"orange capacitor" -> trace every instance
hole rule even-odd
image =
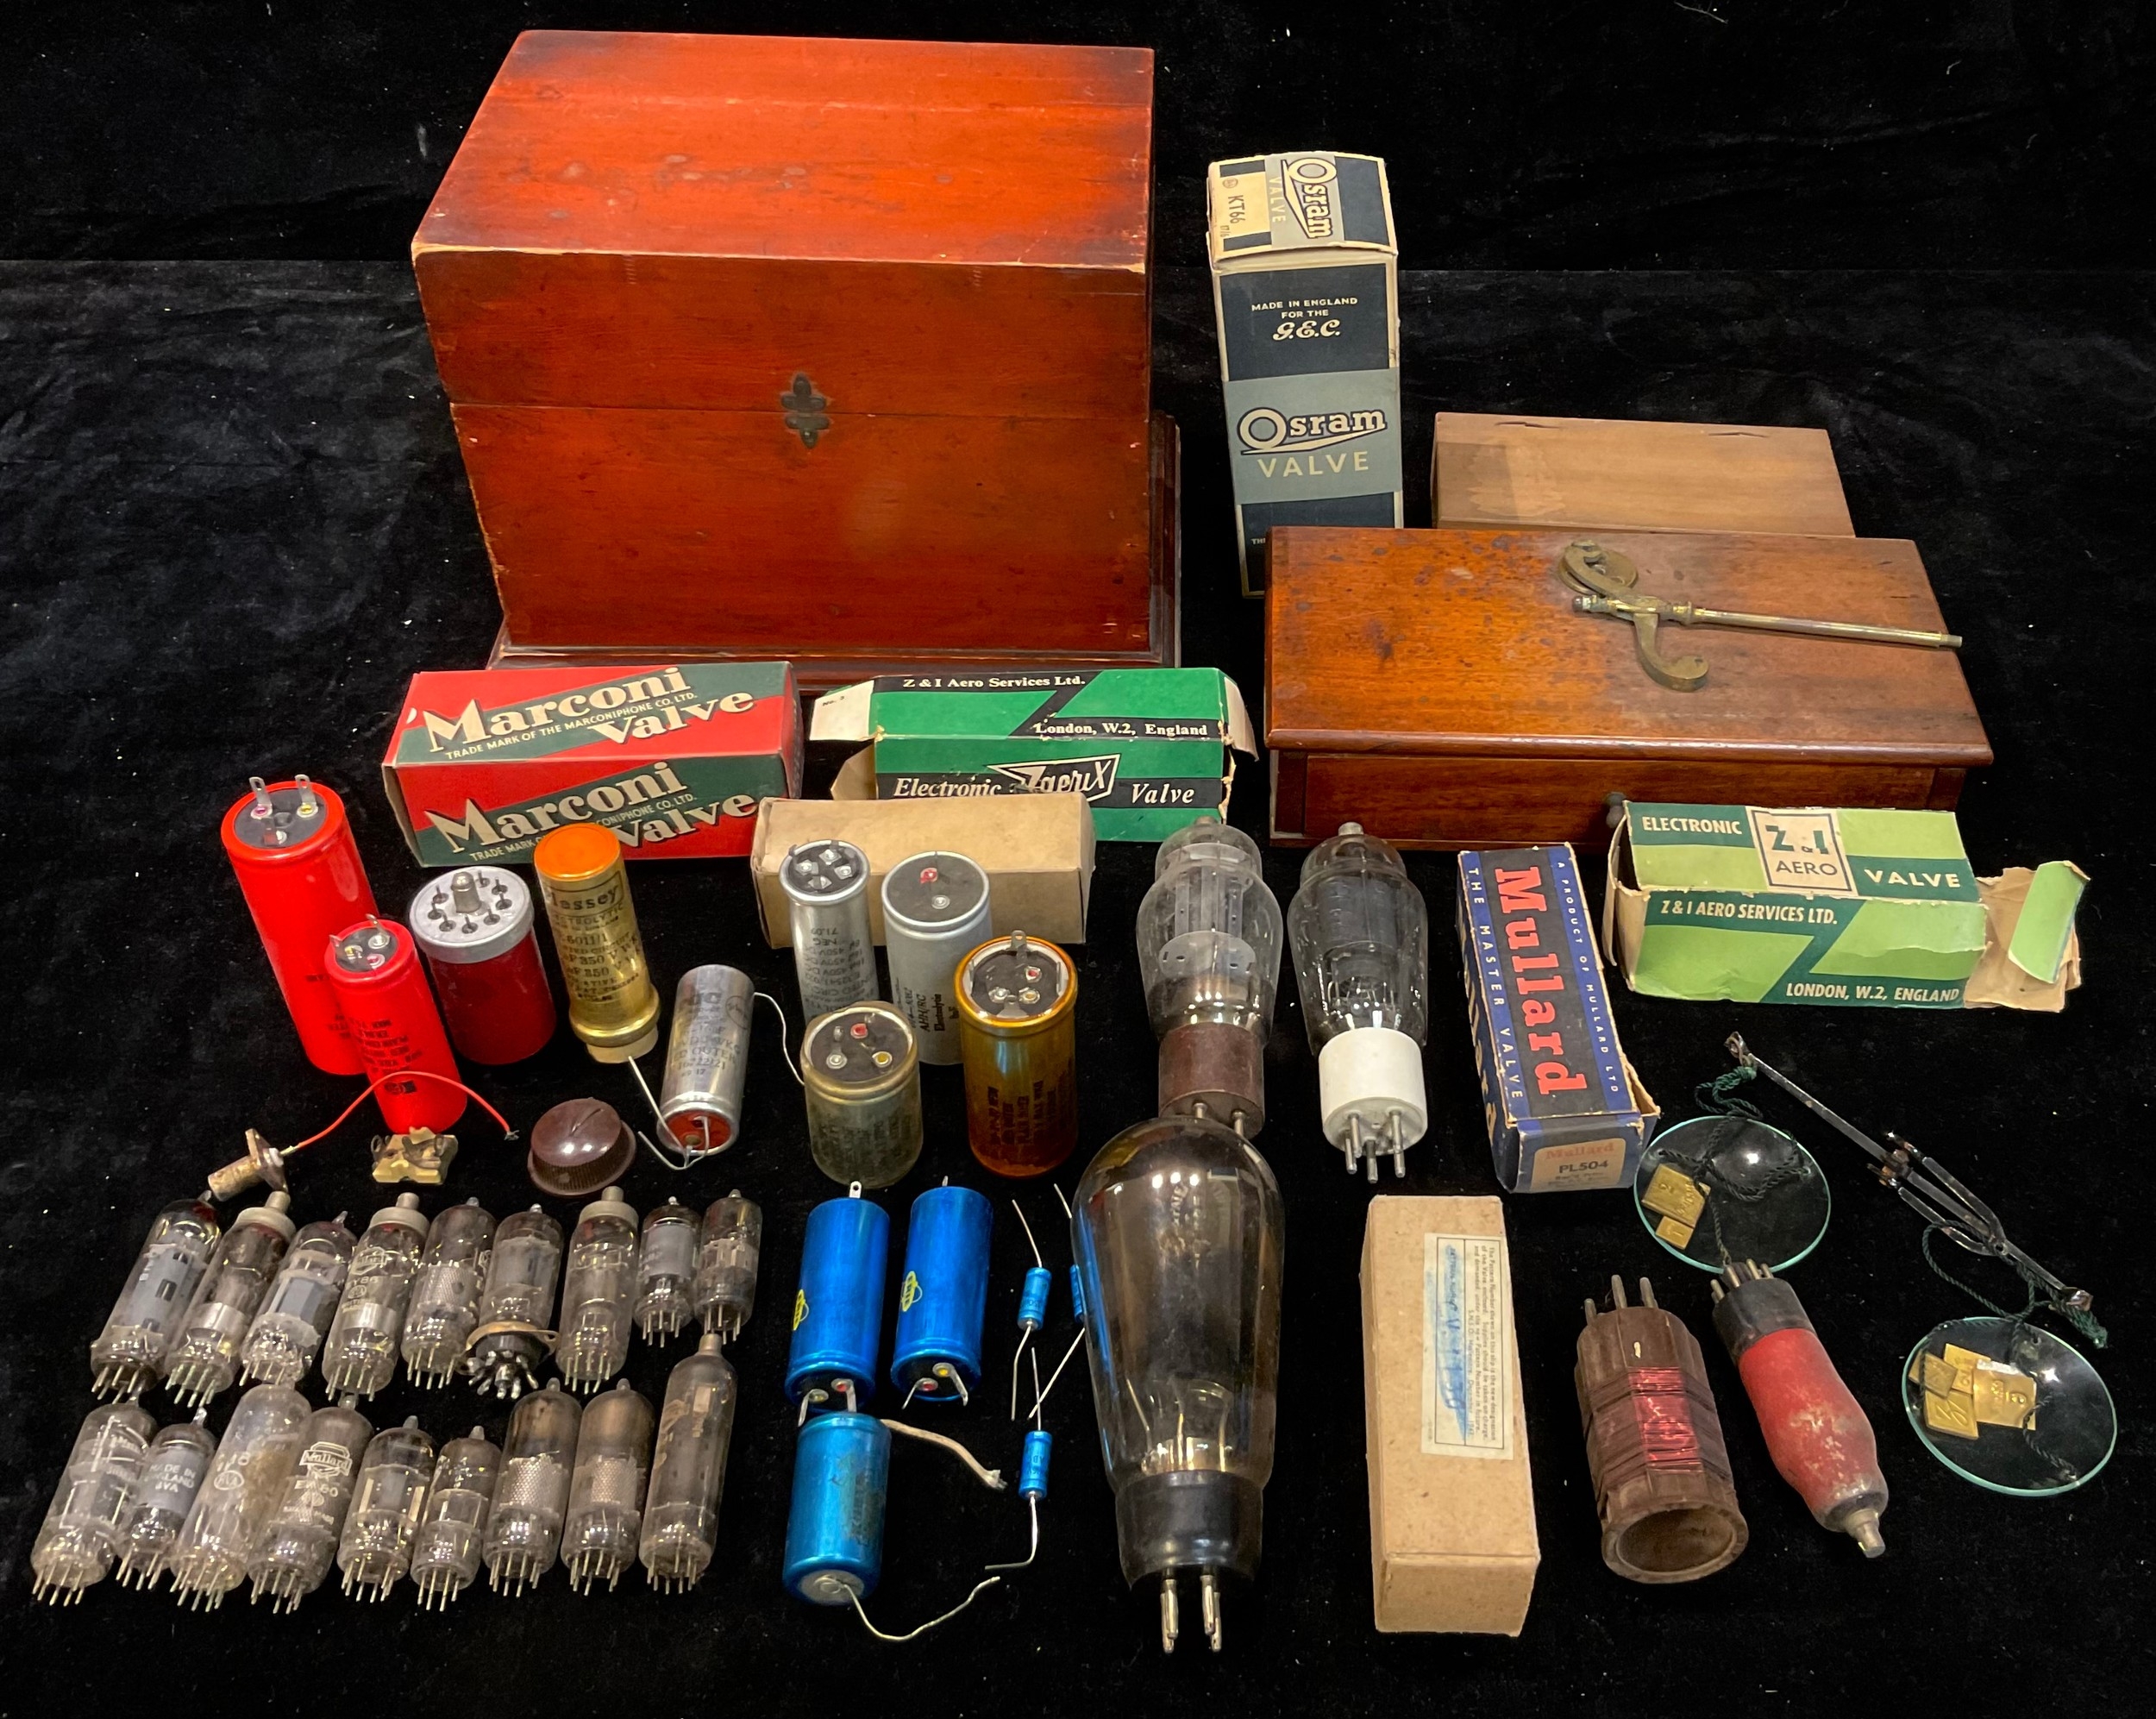
[[[956,986],[969,1140],[977,1160],[999,1175],[1028,1177],[1052,1171],[1074,1151],[1077,1139],[1077,1094],[1075,1064],[1075,970],[1068,955],[1056,945],[1015,932],[979,945],[958,964]]]
[[[381,1082],[374,1093],[385,1120],[394,1133],[407,1133],[420,1126],[443,1133],[462,1115],[467,1101],[448,1038],[411,933],[402,924],[369,917],[329,940],[323,958],[323,968],[369,1077]]]
[[[302,775],[273,785],[252,777],[250,792],[231,806],[220,825],[222,842],[309,1061],[328,1074],[354,1075],[364,1067],[324,974],[323,951],[329,938],[376,908],[342,800],[336,794]]]

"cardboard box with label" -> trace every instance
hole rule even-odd
[[[1632,802],[1613,843],[1604,910],[1604,938],[1633,990],[1664,997],[1894,1007],[2008,1007],[2056,1011],[2079,981],[2079,950],[2072,919],[2086,877],[2064,861],[1984,879],[1975,875],[1951,812],[1769,807]]]
[[[1276,524],[1400,526],[1403,522],[1395,242],[1383,161],[1370,156],[1306,151],[1213,163],[1207,175],[1209,242],[1244,594],[1257,597],[1267,589],[1268,533]]]
[[[1621,1051],[1605,988],[1589,906],[1571,849],[1561,845],[1461,853],[1457,920],[1469,1008],[1495,1170],[1501,1186],[1515,1193],[1629,1188],[1659,1113]]]
[[[385,791],[413,853],[423,865],[505,864],[525,858],[548,831],[572,822],[598,822],[615,831],[629,859],[739,856],[748,852],[760,800],[799,791],[802,732],[792,668],[787,662],[691,662],[625,668],[493,668],[467,672],[423,672],[413,678],[381,768]]]
[[[1082,944],[1095,853],[1092,810],[1081,794],[1054,794],[1015,798],[879,800],[769,800],[761,807],[750,858],[762,929],[772,948],[791,946],[791,914],[779,876],[787,851],[802,843],[843,838],[862,850],[870,866],[869,908],[873,940],[884,942],[881,884],[893,864],[932,850],[964,854],[988,873],[992,931],[1000,935],[1019,930],[1060,944]]]
[[[1238,753],[1255,756],[1255,742],[1240,691],[1218,669],[1193,668],[1054,671],[1010,669],[878,678],[824,694],[813,707],[810,733],[813,740],[871,743],[841,769],[833,798],[937,800],[1077,792],[1090,804],[1099,839],[1156,842],[1207,812],[1225,818]]]
[[[1527,1613],[1539,1559],[1503,1212],[1496,1197],[1378,1197],[1369,1203],[1361,1274],[1375,1624],[1379,1630],[1520,1634]]]

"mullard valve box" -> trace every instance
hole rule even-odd
[[[497,662],[791,658],[810,686],[909,667],[1012,660],[1013,645],[1041,664],[1147,665],[1175,659],[1173,425],[1149,411],[1152,56],[1147,50],[535,30],[518,37],[457,152],[412,246],[417,282],[505,616]]]

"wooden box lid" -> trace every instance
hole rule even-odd
[[[1274,531],[1268,612],[1267,744],[1294,751],[1527,758],[1639,758],[1984,766],[1992,756],[1954,652],[1724,629],[1668,629],[1664,651],[1704,655],[1710,678],[1697,692],[1674,692],[1651,680],[1639,662],[1629,623],[1575,613],[1557,564],[1575,532],[1294,527]],[[1826,536],[1614,532],[1597,540],[1637,561],[1642,593],[1729,609],[1933,630],[1946,628],[1915,545],[1906,541]]]
[[[413,257],[445,384],[457,402],[710,407],[763,411],[798,367],[840,411],[1122,415],[1141,426],[1146,406],[1153,54],[1144,49],[540,30],[519,35],[466,135],[413,242]]]
[[[1432,462],[1433,523],[1438,526],[1564,528],[1608,532],[1624,529],[1854,535],[1828,436],[1820,429],[1455,412],[1437,415]]]

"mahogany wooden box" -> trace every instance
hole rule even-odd
[[[1646,674],[1627,622],[1576,613],[1557,568],[1575,531],[1302,528],[1275,530],[1268,605],[1266,738],[1272,753],[1275,840],[1320,840],[1349,819],[1403,847],[1457,848],[1560,843],[1605,846],[1610,796],[1673,802],[1952,808],[1966,773],[1993,756],[1953,652],[1723,629],[1665,629],[1664,650],[1703,655],[1709,678],[1696,692],[1670,691]],[[1946,626],[1913,543],[1839,536],[1599,532],[1596,540],[1637,561],[1640,593],[1728,609],[1942,631]]]
[[[1152,56],[1147,50],[533,30],[518,37],[457,152],[413,243],[414,269],[505,615],[496,659],[791,657],[810,685],[973,659],[1116,666],[1175,660],[1175,433],[1149,410]]]

